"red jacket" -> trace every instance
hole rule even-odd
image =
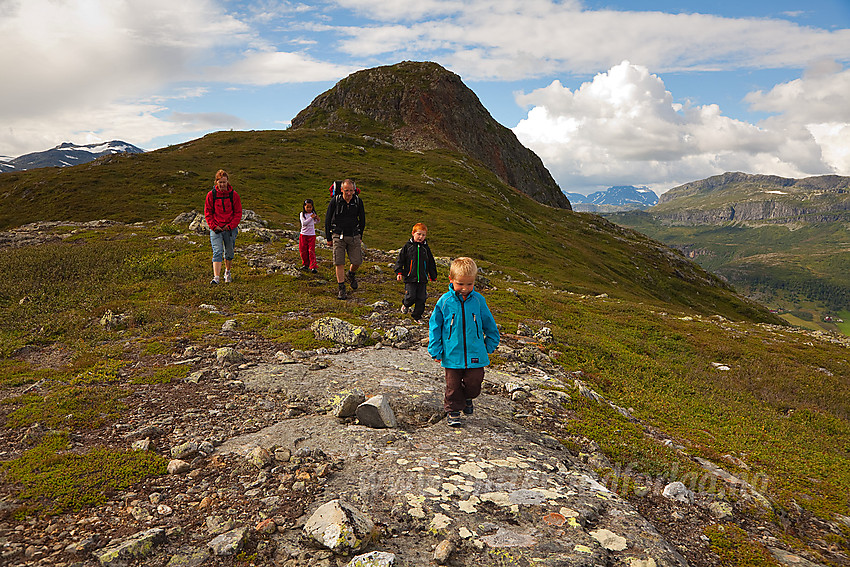
[[[206,195],[204,214],[208,225],[211,229],[218,227],[229,230],[236,228],[241,220],[242,216],[242,211],[241,200],[237,192],[233,190],[232,186],[228,185],[228,192],[221,192],[214,189]],[[213,192],[216,192],[215,203],[213,200]]]

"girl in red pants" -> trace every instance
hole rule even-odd
[[[299,239],[299,249],[302,262],[301,269],[313,273],[317,273],[317,266],[315,250],[316,235],[315,230],[315,225],[319,222],[319,218],[314,211],[313,201],[310,199],[305,199],[300,213],[301,229]]]

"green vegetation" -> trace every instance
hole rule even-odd
[[[774,309],[795,311],[801,308],[811,308],[813,319],[806,327],[837,331],[836,325],[823,322],[824,317],[850,307],[850,251],[846,220],[830,222],[795,222],[787,224],[725,222],[716,224],[684,225],[660,219],[656,214],[687,208],[688,199],[681,203],[677,200],[654,207],[651,212],[614,213],[605,216],[617,224],[627,226],[681,250],[706,269],[723,277],[743,293]],[[735,196],[719,194],[713,198],[727,200]]]
[[[55,514],[70,510],[78,510],[104,503],[114,491],[122,490],[147,477],[166,474],[167,460],[151,452],[117,451],[106,449],[96,449],[84,455],[64,452],[68,443],[66,435],[47,435],[38,446],[25,452],[21,457],[1,464],[9,480],[22,486],[20,497],[30,502],[26,508],[18,513],[40,513]]]
[[[775,560],[767,549],[748,540],[746,532],[734,525],[713,525],[705,530],[705,535],[709,537],[711,549],[720,557],[721,565],[725,567],[777,567],[781,564]]]
[[[543,207],[503,183],[476,162],[447,151],[406,152],[353,135],[301,129],[293,131],[223,132],[151,153],[115,157],[73,168],[36,170],[0,176],[0,193],[6,194],[6,210],[0,210],[0,228],[46,219],[85,221],[101,217],[125,222],[148,221],[156,228],[187,211],[198,209],[218,167],[231,169],[231,178],[245,205],[279,228],[294,228],[303,198],[312,198],[323,217],[329,182],[341,176],[353,177],[363,190],[367,211],[366,245],[386,249],[398,248],[409,229],[399,227],[426,219],[432,243],[446,256],[468,255],[504,266],[520,266],[529,276],[578,293],[608,295],[663,305],[669,302],[705,313],[718,313],[734,319],[773,320],[760,306],[739,300],[723,282],[661,248],[638,233],[622,230],[597,216]],[[41,272],[29,275],[30,281],[49,281],[55,271],[60,278],[89,277],[94,283],[117,270],[143,288],[161,275],[175,275],[188,266],[197,266],[208,253],[202,241],[196,253],[176,250],[161,241],[151,241],[149,249],[129,255],[113,237],[97,251],[78,251],[82,255],[103,254],[103,262],[90,271],[90,258],[73,258],[69,267],[59,257],[9,259],[10,266]],[[0,305],[16,301],[36,290],[0,290]],[[96,247],[92,231],[74,236]],[[73,298],[86,298],[88,290],[70,290]],[[198,278],[184,271],[181,282]],[[55,264],[51,271],[40,267]],[[56,294],[67,297],[62,288]]]

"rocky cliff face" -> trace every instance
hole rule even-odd
[[[845,219],[850,208],[850,178],[832,175],[795,179],[764,175],[752,175],[736,172],[721,175],[690,183],[674,188],[660,197],[659,205],[650,211],[655,217],[676,223],[693,224],[717,224],[727,222],[832,222]]]
[[[495,121],[473,92],[463,84],[459,76],[432,62],[404,62],[395,65],[363,70],[349,76],[318,97],[292,120],[292,128],[324,128],[361,133],[370,128],[383,130],[397,148],[409,150],[449,149],[463,153],[483,163],[503,181],[542,203],[570,210],[570,203],[537,155],[522,145],[511,131]]]

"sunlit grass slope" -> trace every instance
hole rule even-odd
[[[341,177],[353,177],[362,189],[368,217],[365,243],[382,249],[398,248],[415,222],[425,222],[429,227],[429,241],[437,254],[449,256],[469,255],[523,272],[570,291],[678,305],[705,314],[717,313],[733,319],[775,320],[763,307],[737,297],[726,284],[664,247],[638,233],[615,226],[600,217],[543,206],[503,183],[478,163],[446,150],[421,153],[401,151],[369,138],[322,131],[300,130],[296,131],[220,132],[188,143],[141,155],[112,157],[74,168],[36,170],[0,176],[0,194],[5,198],[0,212],[0,227],[7,228],[38,220],[89,220],[105,218],[128,222],[172,219],[179,213],[201,208],[215,171],[221,167],[230,171],[232,182],[243,198],[243,205],[280,227],[295,223],[302,199],[312,197],[323,214],[330,182]]]

